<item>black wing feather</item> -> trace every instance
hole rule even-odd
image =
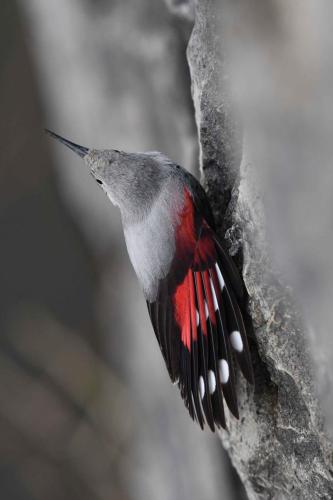
[[[147,304],[153,327],[172,381],[178,383],[182,397],[192,419],[197,420],[202,429],[207,422],[211,430],[215,431],[215,426],[226,428],[223,397],[232,414],[238,419],[238,410],[236,392],[236,380],[234,370],[234,355],[237,360],[243,374],[248,381],[253,383],[253,372],[246,332],[239,303],[243,306],[244,296],[244,287],[235,265],[211,228],[203,217],[201,209],[195,213],[197,242],[194,248],[192,257],[181,258],[177,253],[171,265],[169,275],[160,282],[158,295],[155,301]],[[186,280],[193,285],[194,291],[188,299],[182,306],[186,318],[190,317],[190,334],[185,339],[176,312],[175,300],[177,288],[186,285]],[[243,348],[241,352],[232,347],[230,336],[233,331],[239,332]],[[216,388],[210,394],[209,385],[210,369],[215,376]],[[223,365],[228,367],[223,383],[220,374],[221,361]],[[203,314],[203,302],[209,310],[209,314]],[[205,245],[208,245],[210,254],[205,257]],[[204,197],[201,192],[200,204],[204,207]],[[198,324],[194,324],[195,313],[198,317]],[[204,383],[204,395],[199,393]],[[215,296],[214,311],[211,306]],[[206,217],[211,218],[209,209]],[[203,240],[202,249],[198,243]],[[207,243],[207,239],[213,244]]]

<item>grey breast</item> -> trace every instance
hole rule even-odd
[[[152,204],[148,212],[143,219],[126,225],[124,229],[125,238],[129,256],[142,288],[146,299],[152,302],[156,299],[158,289],[159,281],[165,277],[168,273],[175,253],[175,234],[179,221],[179,215],[183,207],[184,200],[182,183],[174,177],[170,177],[167,181]]]

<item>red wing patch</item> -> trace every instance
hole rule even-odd
[[[238,412],[235,388],[234,363],[233,351],[244,376],[253,383],[253,375],[245,328],[237,299],[242,294],[242,288],[237,271],[230,258],[219,243],[215,234],[195,208],[191,193],[185,188],[183,211],[178,215],[179,221],[176,232],[176,254],[168,276],[162,281],[158,301],[148,305],[153,325],[172,380],[177,380],[182,396],[192,418],[198,421],[201,427],[207,422],[213,432],[216,427],[225,427],[224,400],[232,412],[238,419]]]
[[[178,285],[173,296],[176,323],[178,324],[181,332],[181,340],[190,352],[192,342],[197,340],[196,318],[195,295],[193,273],[190,268],[182,283]]]

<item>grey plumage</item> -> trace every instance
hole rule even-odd
[[[102,182],[101,186],[113,204],[119,207],[121,214],[128,253],[144,293],[146,299],[153,302],[156,298],[159,281],[167,276],[175,251],[175,230],[177,226],[178,216],[183,204],[183,192],[185,184],[185,173],[179,174],[179,169],[172,161],[160,153],[155,152],[141,153],[128,153],[111,150],[90,150],[83,159],[89,167],[93,176]]]

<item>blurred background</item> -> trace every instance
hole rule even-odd
[[[33,0],[25,1],[2,0],[0,4],[0,48],[1,54],[0,93],[0,162],[1,166],[0,227],[0,312],[0,498],[4,500],[137,500],[218,499],[223,491],[228,499],[239,493],[237,482],[225,458],[219,440],[208,432],[204,434],[189,418],[177,389],[171,384],[149,321],[145,302],[126,253],[118,210],[111,205],[78,158],[45,136],[42,128],[47,127],[83,145],[129,150],[161,150],[194,172],[197,168],[197,140],[185,50],[192,22],[172,16],[164,2],[125,0]]]
[[[167,2],[185,15],[176,17],[162,0],[1,0],[0,7],[0,302],[0,500],[128,500],[190,500],[242,499],[244,494],[216,436],[201,431],[189,418],[176,388],[171,385],[148,319],[145,303],[127,256],[118,211],[108,202],[77,157],[42,134],[45,126],[84,146],[130,150],[161,150],[198,176],[198,146],[185,49],[192,26],[191,10],[182,1]],[[333,268],[331,259],[333,238],[332,108],[333,76],[331,23],[333,7],[327,0],[286,1],[282,0],[222,0],[224,40],[229,56],[230,81],[244,126],[247,157],[256,166],[264,195],[270,246],[279,273],[293,286],[312,333],[311,345],[328,431],[333,431],[332,364],[333,360],[332,321]]]

